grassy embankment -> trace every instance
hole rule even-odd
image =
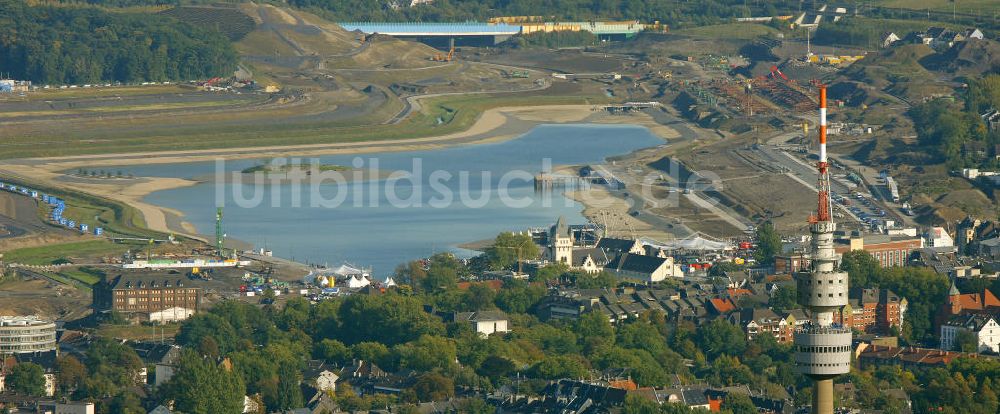
[[[5,179],[5,181],[33,188],[45,193],[57,196],[65,200],[67,206],[63,217],[91,224],[91,228],[99,226],[104,228],[106,235],[118,235],[146,239],[150,238],[165,239],[166,235],[146,229],[142,215],[137,210],[123,203],[75,191],[51,188],[34,183]],[[144,248],[146,244],[141,242],[129,243],[115,243],[104,239],[48,244],[43,246],[15,249],[3,253],[5,262],[35,265],[44,265],[55,264],[75,258],[92,259],[96,257],[118,256],[128,249]],[[69,274],[62,277],[79,280],[88,285],[92,282],[73,274]],[[47,215],[47,207],[39,210],[40,215]]]
[[[196,127],[174,126],[168,129],[149,129],[137,130],[124,123],[120,129],[120,135],[106,135],[99,138],[79,135],[87,132],[70,131],[49,137],[32,137],[32,141],[43,142],[47,144],[16,143],[0,148],[0,159],[47,156],[182,150],[203,150],[244,147],[315,144],[388,140],[438,136],[467,130],[484,110],[497,107],[512,106],[571,104],[590,104],[606,101],[608,98],[593,96],[548,96],[532,93],[525,95],[488,94],[431,98],[421,101],[422,109],[398,124],[356,125],[357,119],[339,122],[283,123],[277,118],[273,124],[255,126],[251,128],[234,128],[228,125],[213,127]],[[109,123],[122,122],[108,119]]]
[[[102,254],[112,250],[117,250],[119,255],[130,247],[104,240],[88,240],[59,244],[17,249],[3,253],[6,262],[34,265],[48,265],[61,263],[76,257],[84,257]]]

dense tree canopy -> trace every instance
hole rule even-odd
[[[164,384],[166,388],[165,394],[173,397],[176,403],[176,409],[185,413],[202,414],[230,412],[243,412],[243,398],[246,393],[246,388],[240,376],[233,373],[227,365],[228,361],[220,364],[189,351],[185,351],[181,357],[175,374],[168,383]]]
[[[20,363],[12,367],[9,375],[6,378],[7,387],[19,393],[35,396],[42,396],[45,392],[45,383],[44,372],[41,366],[33,363]]]
[[[115,81],[128,82],[205,79],[230,73],[236,66],[236,53],[229,40],[217,32],[197,28],[169,17],[145,13],[114,13],[95,8],[41,5],[15,0],[0,0],[0,72],[9,73],[11,77],[46,84],[80,84]]]

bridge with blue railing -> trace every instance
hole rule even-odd
[[[564,22],[490,23],[475,22],[453,23],[389,22],[343,22],[338,24],[346,30],[360,32],[366,35],[379,34],[404,38],[412,38],[433,43],[443,41],[448,42],[459,40],[477,40],[481,43],[494,44],[502,42],[515,35],[543,32],[572,31],[588,31],[602,38],[619,37],[631,37],[646,29],[647,25],[632,21],[627,22]]]

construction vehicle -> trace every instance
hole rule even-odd
[[[769,75],[772,79],[776,79],[780,77],[782,79],[789,82],[789,78],[784,74],[783,74],[777,66],[772,66],[770,69],[770,75]]]
[[[436,53],[431,59],[432,61],[441,62],[450,62],[454,59],[455,49],[454,42],[452,42],[450,46],[449,52],[445,55],[440,53]]]

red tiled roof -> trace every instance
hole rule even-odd
[[[472,282],[459,282],[457,285],[458,289],[463,290],[467,290],[473,285],[484,285],[492,289],[497,291],[501,289],[503,285],[503,280],[486,280],[488,281]]]
[[[716,312],[721,313],[727,313],[732,311],[736,309],[735,305],[730,299],[726,298],[714,298],[709,300],[709,302]]]
[[[626,379],[624,380],[615,380],[609,381],[609,387],[614,388],[621,389],[629,391],[633,391],[638,389],[638,385],[630,379]]]
[[[750,290],[741,288],[736,289],[732,288],[728,288],[727,292],[730,297],[736,298],[745,295],[751,295],[752,293]]]

